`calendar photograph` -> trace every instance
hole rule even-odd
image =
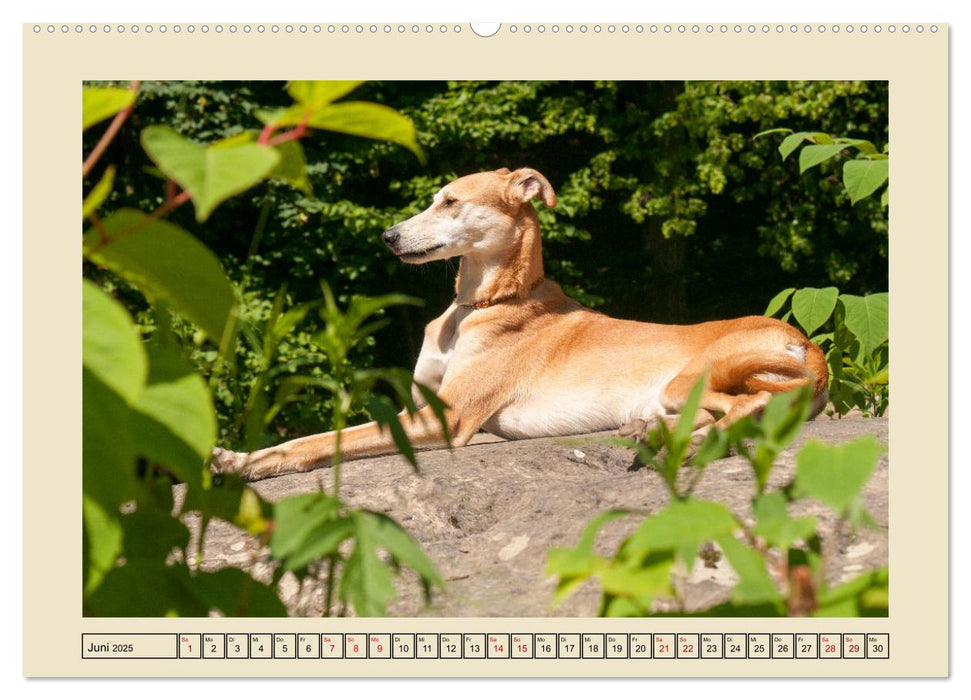
[[[889,414],[890,90],[887,80],[87,80],[82,85],[83,295],[83,613],[85,617],[637,618],[683,616],[774,618],[886,617],[889,613]]]

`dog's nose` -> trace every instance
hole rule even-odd
[[[399,239],[399,233],[393,228],[387,230],[383,233],[381,237],[384,242],[389,246],[393,246]]]

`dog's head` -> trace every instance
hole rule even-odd
[[[402,261],[414,264],[472,254],[494,254],[509,248],[517,236],[517,222],[525,209],[532,210],[531,200],[538,196],[548,208],[556,205],[556,197],[552,187],[545,177],[534,169],[524,168],[513,171],[503,169],[469,175],[449,183],[436,194],[430,207],[419,214],[390,228],[382,234],[382,239]]]

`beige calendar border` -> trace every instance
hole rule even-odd
[[[88,33],[34,31],[24,26],[24,427],[24,674],[32,676],[334,675],[333,671],[309,661],[80,661],[82,632],[614,632],[856,632],[892,634],[890,661],[652,661],[647,663],[572,661],[344,661],[337,675],[397,676],[740,675],[854,676],[945,675],[948,665],[948,27],[922,33],[826,32],[777,33],[773,22],[770,33],[727,32],[657,31],[604,32],[511,33],[505,28],[491,38],[476,37],[466,23],[461,31],[398,33],[343,32],[271,33]],[[885,620],[729,620],[469,619],[361,620],[83,619],[80,614],[81,420],[78,212],[80,208],[78,119],[82,79],[278,79],[311,78],[416,79],[889,79],[893,166],[890,237],[891,325],[894,401],[890,425],[890,512],[891,616]]]

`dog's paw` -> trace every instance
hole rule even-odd
[[[213,458],[210,464],[210,471],[214,473],[238,473],[241,469],[245,461],[246,453],[241,453],[235,452],[218,447],[214,447],[212,451]]]
[[[630,421],[621,426],[616,432],[616,437],[625,438],[639,443],[644,438],[648,431],[649,423],[642,419],[638,418]]]

